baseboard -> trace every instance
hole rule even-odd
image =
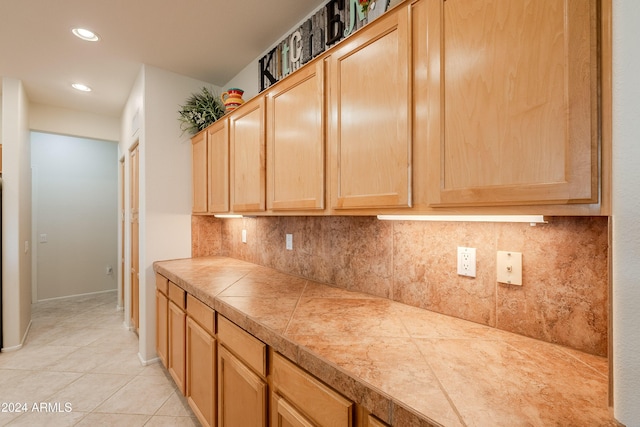
[[[38,302],[43,302],[59,300],[77,297],[84,296],[97,295],[106,293],[117,292],[117,289],[108,289],[110,290],[106,290],[93,292],[63,296],[45,299],[38,300]]]
[[[9,347],[5,347],[0,350],[2,352],[11,352],[19,350],[23,347],[26,340],[29,332],[32,325],[32,321],[30,320],[25,332],[23,336],[20,344],[15,346]]]
[[[138,353],[138,357],[140,361],[143,366],[147,366],[160,362],[160,358],[159,357],[155,357],[155,358],[149,360],[145,360],[140,353]]]

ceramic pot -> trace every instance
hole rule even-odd
[[[229,112],[234,110],[238,107],[244,103],[242,96],[244,92],[242,89],[236,88],[231,88],[221,94],[221,98],[223,103],[225,107],[225,112]]]

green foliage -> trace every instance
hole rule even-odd
[[[192,94],[186,101],[179,111],[179,117],[178,119],[181,123],[181,131],[189,133],[193,135],[204,129],[211,124],[223,116],[225,112],[225,108],[220,97],[206,87],[202,87],[201,92]]]

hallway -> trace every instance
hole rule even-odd
[[[33,305],[31,330],[24,347],[20,351],[0,354],[0,426],[199,426],[198,422],[168,374],[159,363],[143,367],[138,358],[138,341],[136,335],[123,327],[122,312],[116,310],[116,291],[42,302]]]

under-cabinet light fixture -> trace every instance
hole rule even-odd
[[[540,223],[547,223],[543,215],[379,215],[376,217],[380,220],[394,220],[417,221],[439,221],[444,222],[448,221],[453,222],[505,222],[528,223],[532,225]]]
[[[216,218],[226,219],[237,218],[243,218],[243,215],[235,214],[217,214],[213,216]]]

